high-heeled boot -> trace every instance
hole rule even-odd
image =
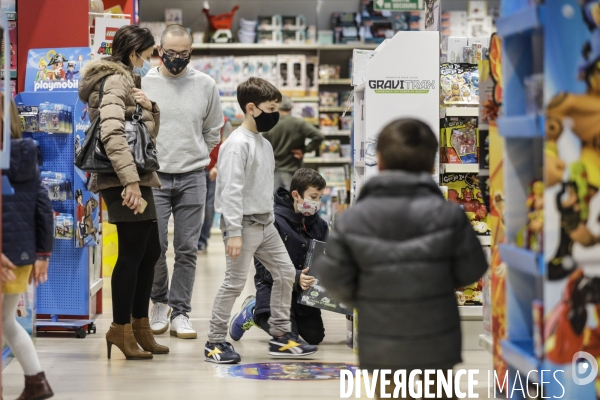
[[[39,400],[48,399],[54,396],[54,394],[45,376],[45,372],[41,372],[37,374],[30,376],[25,376],[25,387],[21,395],[17,400]]]
[[[155,340],[154,335],[152,331],[150,325],[148,317],[139,319],[132,318],[132,327],[135,338],[138,344],[146,351],[150,352],[154,354],[165,354],[169,353],[169,348],[166,346],[158,344]]]
[[[120,325],[111,322],[111,326],[106,335],[108,358],[109,360],[111,357],[111,349],[113,344],[121,350],[128,360],[151,359],[153,358],[152,353],[140,349],[138,346],[134,336],[131,324]]]

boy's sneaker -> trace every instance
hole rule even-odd
[[[168,329],[169,325],[169,319],[171,312],[171,308],[165,303],[154,303],[150,313],[150,323],[151,329],[154,335],[158,335],[164,333]]]
[[[251,295],[247,297],[242,305],[240,312],[236,313],[232,318],[230,322],[230,326],[229,331],[230,337],[235,341],[239,341],[247,330],[256,325],[253,318],[253,315],[256,302],[255,296]]]
[[[314,353],[318,350],[317,346],[307,344],[307,343],[300,339],[298,335],[292,332],[289,332],[280,338],[272,337],[270,341],[270,350],[269,354],[273,356],[278,356],[293,357],[306,356]]]
[[[197,339],[197,332],[193,328],[190,322],[188,317],[184,315],[177,315],[171,322],[170,335],[178,338],[185,339]]]
[[[221,364],[228,364],[239,363],[241,360],[241,356],[236,352],[231,344],[227,342],[217,343],[213,343],[207,342],[205,345],[205,361],[210,362]]]

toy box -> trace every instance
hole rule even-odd
[[[73,124],[72,107],[63,104],[49,103],[42,103],[39,107],[38,127],[41,132],[56,133],[62,133],[69,134],[73,132]]]
[[[8,21],[8,31],[9,47],[10,45],[9,52],[9,67],[11,71],[17,71],[17,21]],[[0,59],[2,71],[4,66],[4,62],[3,51]],[[2,43],[4,46],[4,38]],[[2,77],[6,76],[3,73]]]
[[[319,109],[317,104],[313,103],[295,102],[293,106],[292,112],[292,116],[305,119],[306,121],[314,124],[318,124],[319,120]]]
[[[258,16],[258,25],[257,29],[264,31],[270,31],[281,30],[283,26],[282,15],[274,15],[272,16]]]
[[[223,113],[230,121],[235,122],[241,122],[244,118],[244,114],[242,110],[237,101],[233,102],[222,102],[222,107]]]
[[[440,77],[441,97],[442,101],[441,106],[443,108],[449,106],[474,106],[479,104],[479,75],[477,65],[464,64],[442,63],[440,69]]]
[[[464,287],[456,288],[455,295],[459,306],[482,305],[483,295],[483,286],[481,278],[479,281],[473,284]]]
[[[74,233],[73,216],[70,214],[57,213],[54,220],[55,222],[55,239],[61,239],[68,240],[73,239]]]
[[[182,9],[165,9],[165,21],[166,25],[177,24],[181,25],[182,23]]]
[[[17,106],[20,118],[22,130],[24,132],[38,132],[39,130],[38,124],[39,106]]]
[[[306,95],[313,97],[318,96],[318,92],[319,72],[318,68],[319,66],[319,61],[317,56],[306,56]]]
[[[284,44],[305,44],[306,42],[306,32],[304,31],[289,30],[285,30],[283,31],[282,32],[282,40]]]
[[[42,186],[48,191],[49,200],[58,201],[65,201],[72,198],[71,182],[68,179],[66,174],[62,173],[47,171],[41,171]]]
[[[306,18],[302,15],[297,16],[282,16],[282,24],[284,30],[295,31],[306,31]]]
[[[484,203],[482,193],[479,187],[479,182],[478,175],[474,173],[461,174],[451,173],[441,174],[441,184],[448,187],[448,200],[458,204],[465,212],[473,227],[477,234],[482,235],[490,235],[488,210]]]
[[[340,129],[346,131],[352,130],[352,117],[347,115],[345,116],[340,117]]]
[[[274,44],[283,44],[283,36],[282,31],[278,30],[274,31],[264,31],[262,30],[257,32],[256,41],[259,44],[273,45]]]
[[[345,172],[344,167],[319,167],[318,171],[321,176],[325,179],[328,185],[331,185],[335,183],[340,183],[345,182],[346,176]]]
[[[323,91],[319,93],[319,105],[325,107],[337,107],[339,103],[339,93],[337,92],[327,92]]]
[[[320,127],[321,131],[325,133],[336,132],[339,130],[339,119],[340,117],[338,113],[320,113]]]
[[[279,78],[278,87],[282,94],[293,97],[301,97],[305,95],[306,89],[306,55],[278,55],[277,62],[279,70]]]
[[[477,118],[468,118],[450,117],[445,119],[443,131],[441,137],[444,139],[442,152],[445,153],[443,159],[443,163],[455,163],[474,164],[478,163]]]
[[[319,64],[319,80],[324,81],[326,81],[336,79],[340,79],[340,69],[341,69],[340,65],[321,64],[320,66]]]
[[[327,159],[336,159],[340,157],[340,140],[324,140],[320,146],[320,154],[322,158]]]

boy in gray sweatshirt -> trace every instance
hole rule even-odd
[[[221,147],[219,153],[215,203],[216,210],[221,213],[221,228],[226,248],[226,274],[225,279],[215,298],[207,343],[205,347],[205,361],[217,363],[239,363],[241,358],[230,343],[225,341],[228,329],[228,323],[235,300],[241,293],[245,285],[252,260],[255,256],[272,275],[274,282],[271,295],[270,342],[270,354],[274,356],[304,356],[317,352],[317,347],[309,345],[292,332],[290,318],[290,306],[295,270],[284,245],[274,225],[273,204],[274,158],[272,145],[259,134],[271,130],[279,120],[278,108],[283,96],[271,83],[259,78],[251,78],[237,87],[237,99],[245,115],[242,125],[231,134]]]

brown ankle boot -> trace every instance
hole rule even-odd
[[[110,328],[106,335],[108,358],[109,360],[111,357],[111,349],[113,344],[121,350],[128,360],[147,359],[153,359],[152,353],[141,350],[138,346],[134,336],[131,324],[120,325],[118,324],[112,323]]]
[[[45,372],[41,372],[36,375],[30,376],[25,376],[25,387],[21,395],[17,400],[39,400],[48,399],[54,396],[54,394],[45,376]]]
[[[150,352],[154,354],[165,354],[169,353],[169,348],[166,346],[158,344],[154,339],[154,335],[152,331],[150,325],[148,317],[139,319],[132,318],[132,327],[135,338],[138,344],[146,351]]]

